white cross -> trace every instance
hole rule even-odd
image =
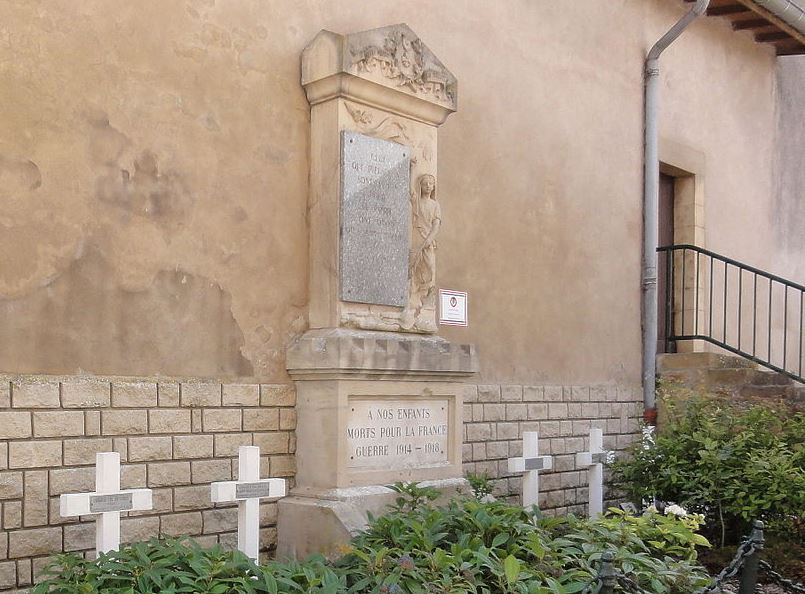
[[[120,512],[125,511],[140,511],[152,509],[152,490],[146,489],[120,490],[120,454],[115,452],[96,453],[96,474],[95,485],[96,491],[92,493],[64,494],[60,496],[60,516],[67,517],[98,514],[96,525],[96,553],[100,554],[119,549],[120,543]]]
[[[277,498],[284,497],[286,492],[286,483],[284,479],[260,479],[260,447],[242,445],[239,449],[239,480],[211,483],[211,498],[214,503],[238,501],[238,549],[257,562],[259,553],[259,532],[260,528],[259,507],[261,498]]]
[[[538,504],[539,487],[538,482],[538,471],[543,470],[550,470],[552,466],[552,456],[539,456],[538,443],[538,432],[523,432],[523,456],[508,459],[508,469],[510,473],[524,473],[523,484],[523,507],[528,508]]]
[[[576,467],[588,467],[589,500],[589,517],[593,518],[603,513],[603,465],[615,453],[603,450],[603,431],[599,428],[592,428],[590,432],[590,446],[588,452],[581,452],[576,454]]]

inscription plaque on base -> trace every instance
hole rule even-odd
[[[345,301],[403,307],[407,304],[408,282],[408,263],[410,244],[410,204],[409,173],[410,151],[406,146],[344,130],[342,134],[341,168],[342,172],[340,227],[340,277],[341,299]]]
[[[393,470],[443,465],[449,463],[449,403],[447,399],[424,400],[420,399],[373,399],[355,398],[349,401],[349,421],[347,425],[347,467],[357,469],[374,469]]]

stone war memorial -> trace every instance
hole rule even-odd
[[[378,515],[393,499],[387,484],[402,481],[426,481],[450,494],[463,483],[462,448],[463,381],[477,371],[477,356],[473,345],[452,343],[436,335],[437,248],[442,216],[438,199],[437,144],[438,128],[457,107],[457,82],[453,75],[406,24],[346,35],[321,31],[302,53],[302,81],[311,111],[310,238],[310,329],[288,348],[287,365],[297,391],[296,488],[279,506],[278,553],[304,557],[316,551],[330,551],[366,525],[368,511]]]
[[[643,591],[694,594],[694,561],[629,573],[607,542],[591,539],[575,562],[549,552],[537,563],[520,556],[528,528],[504,529],[502,518],[526,518],[552,544],[572,523],[575,537],[621,508],[636,527],[652,498],[621,486],[616,472],[672,418],[658,396],[669,385],[737,401],[800,401],[805,386],[803,150],[805,0],[440,1],[226,0],[36,2],[0,1],[0,594],[43,594],[44,569],[62,552],[106,570],[92,579],[114,580],[124,573],[117,556],[196,545],[193,567],[171,568],[166,579],[185,579],[205,563],[234,558],[242,588],[287,594],[288,580],[272,582],[261,572],[296,566],[297,591],[345,592],[307,580],[325,567],[345,581],[368,579],[354,594],[432,591],[628,591],[624,577],[640,581]],[[400,541],[428,540],[421,554],[376,540],[367,546],[389,551],[344,577],[364,539],[376,539],[374,517],[396,518],[416,492],[435,505],[479,514],[460,540],[434,524],[395,530]],[[462,566],[473,555],[452,548],[481,546],[489,551],[486,568]],[[724,533],[746,536],[752,522]],[[670,584],[685,566],[686,586]],[[648,485],[661,471],[637,473]]]

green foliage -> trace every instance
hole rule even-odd
[[[393,507],[398,511],[412,510],[425,503],[435,501],[440,495],[439,491],[431,487],[421,487],[415,482],[397,482],[389,487],[402,496],[396,498],[396,505]]]
[[[230,592],[261,592],[266,590],[251,590],[253,578],[261,578],[261,571],[253,562],[240,553],[225,552],[219,547],[204,549],[191,540],[153,540],[143,543],[137,543],[115,552],[100,555],[96,562],[90,562],[72,554],[59,555],[50,569],[52,575],[51,579],[36,586],[32,593],[41,594],[48,592],[63,594],[128,594],[152,592],[205,592],[211,594],[222,594]]]
[[[483,500],[491,494],[493,490],[488,474],[484,472],[485,473],[467,473],[466,478],[469,483],[475,498],[480,501]]]
[[[205,550],[188,541],[154,540],[124,548],[121,552],[103,556],[94,563],[69,554],[57,558],[51,579],[38,585],[32,594],[117,594],[198,592],[220,594],[576,594],[594,579],[604,551],[613,552],[615,567],[653,594],[688,594],[708,580],[695,561],[695,544],[704,544],[695,532],[696,519],[681,519],[649,513],[635,519],[613,509],[605,519],[585,520],[573,517],[549,518],[500,502],[482,502],[472,498],[453,500],[441,508],[433,504],[431,491],[410,485],[398,485],[396,489],[406,501],[399,502],[389,514],[373,520],[368,530],[353,540],[342,558],[329,562],[318,556],[303,562],[272,562],[259,567],[239,553],[226,553],[217,548]]]
[[[613,464],[616,482],[636,504],[653,497],[678,503],[688,509],[705,515],[710,531],[722,542],[735,542],[746,533],[754,519],[763,519],[773,531],[792,532],[805,521],[805,413],[794,414],[766,406],[738,406],[714,399],[694,398],[675,406],[668,400],[669,417],[651,448],[645,448],[639,443],[633,446],[628,457]]]

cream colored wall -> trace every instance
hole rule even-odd
[[[642,173],[642,58],[648,46],[686,9],[678,0],[470,1],[376,0],[369,10],[362,1],[97,1],[36,3],[14,0],[0,4],[0,225],[0,370],[7,372],[205,375],[284,379],[283,347],[305,327],[307,292],[306,198],[309,108],[299,83],[299,53],[321,28],[350,32],[406,21],[459,79],[459,111],[440,128],[438,193],[445,219],[439,245],[439,285],[470,291],[470,328],[444,330],[443,336],[480,345],[483,382],[639,384],[639,294]],[[709,247],[763,265],[775,260],[771,232],[771,166],[774,123],[774,55],[714,18],[697,24],[663,56],[662,135],[706,153],[707,233]]]

